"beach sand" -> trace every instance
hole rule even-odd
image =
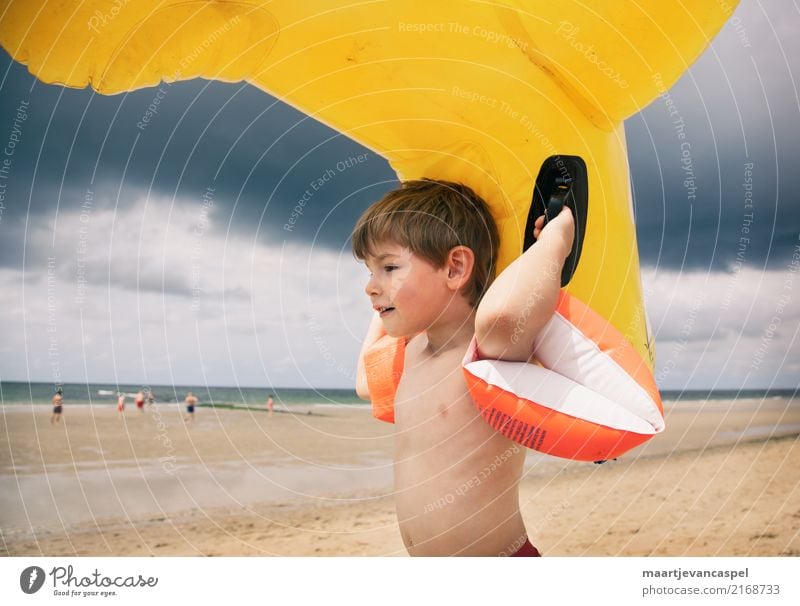
[[[392,493],[392,426],[373,420],[367,408],[306,406],[293,408],[298,414],[199,408],[193,426],[185,423],[178,405],[159,405],[144,414],[127,410],[123,421],[110,406],[66,406],[62,425],[49,425],[49,406],[0,406],[0,526],[2,554],[15,556],[132,555],[406,555],[396,524]],[[529,452],[519,501],[531,540],[546,555],[800,555],[800,407],[797,402],[775,399],[665,403],[668,431],[620,459],[600,465],[565,461]]]

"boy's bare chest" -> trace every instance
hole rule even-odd
[[[449,424],[448,422],[458,422],[459,417],[474,416],[474,410],[461,365],[463,354],[459,349],[434,358],[418,356],[413,350],[407,352],[403,374],[396,393],[395,402],[395,420],[399,427],[419,427],[421,423]]]

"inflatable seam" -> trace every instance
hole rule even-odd
[[[614,366],[618,373],[622,375],[622,380],[637,391],[651,407],[650,412],[655,412],[660,423],[655,423],[651,420],[649,415],[646,416],[641,414],[637,415],[645,421],[652,425],[654,430],[657,432],[662,430],[664,425],[662,416],[657,404],[644,387],[635,380],[613,357],[610,353],[603,351],[595,341],[585,335],[578,327],[563,316],[559,311],[553,315],[574,334],[580,335],[582,341],[586,343],[606,360]],[[629,408],[623,404],[619,404],[624,408],[630,412],[634,413],[638,412]],[[608,395],[598,392],[606,398],[611,399]],[[593,389],[591,386],[583,384],[586,388]],[[534,354],[538,351],[538,345],[535,349]],[[558,372],[555,368],[553,372]]]

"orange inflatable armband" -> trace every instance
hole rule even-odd
[[[476,340],[472,341],[463,362],[463,369],[471,396],[485,421],[501,433],[517,443],[546,454],[575,460],[598,461],[614,458],[643,443],[664,429],[663,410],[658,390],[647,363],[624,336],[592,309],[562,290],[553,318],[542,330],[534,346],[534,353],[542,366],[529,363],[479,359]],[[374,417],[394,423],[394,398],[403,370],[406,340],[383,336],[364,356]]]

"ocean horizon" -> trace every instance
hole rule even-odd
[[[121,392],[132,395],[143,389],[152,389],[157,403],[182,403],[189,390],[205,405],[263,406],[271,393],[276,403],[288,406],[316,404],[345,405],[365,405],[353,389],[325,388],[256,387],[250,386],[156,385],[125,383],[62,383],[61,387],[65,403],[104,405],[116,405],[116,393]],[[671,402],[709,400],[795,399],[800,387],[790,388],[756,389],[716,389],[660,390],[662,400]],[[13,381],[0,381],[0,405],[39,404],[49,404],[57,386],[52,383]]]
[[[123,383],[64,383],[59,385],[62,390],[65,403],[70,404],[116,405],[118,391],[132,396],[142,389],[152,389],[157,404],[172,403],[182,403],[189,390],[198,398],[201,405],[264,406],[269,395],[272,394],[276,405],[302,405],[315,404],[348,405],[367,404],[351,389],[329,389],[269,387],[243,387],[188,385],[154,385]],[[0,381],[0,405],[39,404],[49,404],[57,386],[52,383],[7,381]]]

